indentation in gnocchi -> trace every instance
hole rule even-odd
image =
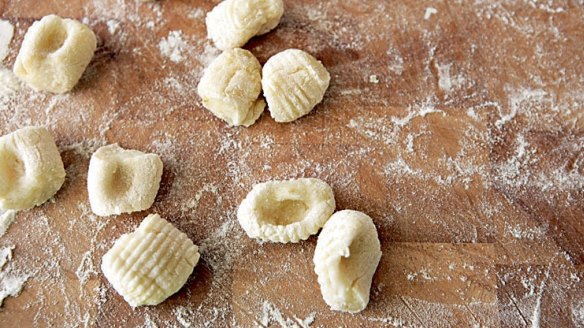
[[[274,199],[266,199],[265,201],[260,203],[258,207],[259,219],[263,224],[279,225],[283,226],[302,221],[306,215],[308,208],[304,201],[287,199],[281,201]]]
[[[288,49],[273,56],[267,61],[262,70],[262,88],[272,117],[278,122],[291,122],[309,113],[322,100],[330,82],[330,75],[322,63],[306,52],[296,49]]]
[[[371,218],[365,214],[357,211],[345,210],[336,213],[326,222],[318,239],[313,260],[324,300],[333,310],[356,313],[362,311],[368,305],[372,279],[381,257],[380,245],[376,229]]]
[[[200,258],[197,247],[187,236],[157,214],[148,215],[134,232],[120,237],[103,257],[101,267],[105,276],[119,294],[133,307],[144,305],[157,305],[176,292],[184,285]]]
[[[208,37],[213,40],[216,47],[223,50],[242,47],[248,40],[257,35],[265,34],[277,26],[284,12],[284,5],[282,0],[225,0],[213,8],[206,16],[206,21]]]
[[[330,186],[321,180],[310,178],[304,178],[295,180],[273,181],[256,184],[240,205],[237,213],[238,221],[249,237],[267,241],[286,243],[304,240],[319,230],[333,213],[335,206],[334,194]]]
[[[15,152],[10,150],[5,149],[0,151],[0,196],[3,196],[9,190],[11,185],[15,183],[24,176],[25,170],[24,163],[19,158]]]
[[[64,44],[67,37],[67,32],[62,24],[54,24],[51,28],[47,29],[46,35],[42,38],[39,41],[38,49],[46,55],[53,53],[60,49]]]
[[[4,136],[0,137],[0,210],[24,210],[42,204],[55,194],[61,187],[65,179],[65,172],[59,152],[51,134],[44,127],[26,127]]]
[[[261,91],[261,65],[252,53],[243,49],[236,48],[225,51],[212,62],[206,69],[198,85],[198,93],[202,100],[204,106],[216,116],[222,119],[232,126],[242,125],[247,127],[251,125],[259,118],[265,107],[265,101],[259,98]]]
[[[93,32],[85,25],[76,20],[64,19],[54,15],[49,15],[44,17],[39,21],[34,22],[25,35],[19,52],[15,61],[13,70],[16,76],[38,91],[47,91],[55,93],[63,93],[71,90],[77,83],[91,60],[96,49],[96,38]]]
[[[139,211],[147,209],[153,204],[158,191],[164,165],[157,154],[149,154],[134,150],[126,150],[115,144],[99,148],[93,155],[90,161],[88,176],[88,191],[90,204],[93,212],[98,215],[103,216]]]

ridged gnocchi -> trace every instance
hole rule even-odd
[[[257,35],[265,34],[277,26],[284,12],[284,5],[282,0],[225,0],[220,3],[209,12],[206,17],[206,21],[208,37],[213,40],[216,47],[222,50],[241,47],[250,39]]]
[[[55,194],[64,183],[66,174],[59,151],[51,134],[43,127],[26,127],[0,137],[0,210],[21,210],[28,209],[45,202]]]
[[[265,63],[262,73],[262,88],[272,117],[278,122],[291,122],[309,113],[322,100],[330,82],[330,75],[322,63],[306,52],[296,49],[288,49],[273,56]]]
[[[89,199],[92,210],[96,215],[103,216],[114,215],[144,210],[149,208],[153,203],[158,191],[163,169],[163,164],[159,156],[155,154],[149,154],[134,150],[127,150],[120,147],[116,144],[112,144],[100,148],[92,155],[89,166],[87,182]]]
[[[372,279],[381,258],[380,244],[376,228],[371,218],[362,212],[350,210],[344,210],[336,213],[326,222],[319,236],[313,259],[318,280],[324,300],[333,310],[354,313],[362,311],[368,305]]]
[[[157,305],[175,293],[184,285],[200,258],[197,247],[187,236],[157,214],[148,215],[133,233],[122,235],[102,258],[101,268],[105,276],[117,292],[133,307],[144,305]]]
[[[271,181],[255,185],[239,206],[237,214],[238,221],[249,237],[267,241],[285,243],[305,240],[311,235],[315,234],[322,227],[332,214],[335,208],[335,201],[333,192],[330,186],[322,180],[311,178],[302,178],[302,179],[279,181]]]
[[[85,25],[73,19],[63,19],[54,15],[48,15],[37,21],[28,29],[15,62],[13,70],[16,75],[34,89],[56,93],[63,93],[71,90],[77,83],[91,60],[96,49],[96,38],[93,32]]]
[[[215,59],[205,71],[198,85],[198,93],[201,98],[204,106],[216,116],[224,120],[231,126],[237,126],[242,125],[247,127],[251,125],[259,118],[265,107],[265,101],[259,98],[261,91],[261,65],[252,53],[243,49],[228,49]]]

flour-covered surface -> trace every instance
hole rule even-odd
[[[68,95],[37,93],[17,82],[7,69],[0,70],[0,129],[2,135],[28,125],[46,125],[55,136],[67,170],[67,181],[53,199],[42,206],[18,213],[1,240],[0,296],[5,297],[0,313],[1,327],[24,326],[223,327],[227,326],[318,327],[356,326],[567,327],[584,325],[584,31],[583,1],[286,1],[286,11],[279,27],[269,34],[252,39],[246,47],[264,63],[272,54],[291,47],[306,50],[322,61],[331,73],[331,85],[323,101],[311,114],[291,124],[276,124],[266,112],[251,128],[230,128],[202,107],[195,90],[203,69],[219,53],[206,38],[204,16],[218,1],[164,1],[149,3],[131,0],[53,1],[0,1],[0,18],[14,25],[14,37],[2,66],[11,68],[25,32],[34,20],[51,13],[83,20],[98,34],[98,51],[78,86]],[[312,263],[316,237],[295,245],[261,244],[247,238],[234,217],[238,204],[256,182],[299,177],[318,177],[333,185],[338,208],[362,210],[374,219],[382,244],[383,256],[373,284],[370,306],[358,315],[331,312],[321,298]],[[101,257],[119,236],[133,230],[148,213],[160,213],[200,245],[202,259],[184,288],[159,306],[131,309],[106,281],[100,269]],[[118,142],[122,147],[161,154],[165,167],[160,192],[152,209],[141,213],[102,218],[92,215],[87,201],[86,179],[89,157],[98,146]]]

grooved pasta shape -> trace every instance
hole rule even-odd
[[[98,215],[103,216],[139,211],[147,209],[153,204],[158,191],[164,165],[157,154],[149,154],[134,150],[126,150],[115,144],[99,148],[91,157],[88,173],[88,191],[90,204],[93,212]]]
[[[216,47],[222,50],[241,47],[250,39],[257,35],[265,34],[277,26],[284,12],[283,0],[225,0],[212,9],[206,16],[206,21],[208,37],[213,40]]]
[[[237,48],[227,50],[215,59],[206,70],[198,85],[198,93],[202,99],[203,105],[216,116],[222,119],[232,126],[242,125],[247,127],[251,125],[259,118],[265,107],[265,101],[258,98],[261,92],[261,65],[251,52]]]
[[[325,224],[319,236],[313,259],[318,280],[324,300],[334,310],[355,313],[363,310],[368,305],[372,279],[381,257],[380,244],[376,229],[371,218],[362,212],[347,210],[336,212]]]
[[[256,184],[240,205],[237,213],[238,221],[249,237],[267,241],[286,243],[307,239],[311,235],[316,233],[321,228],[331,215],[335,208],[334,194],[330,186],[321,180],[312,178],[304,178],[295,180],[273,181]]]
[[[330,83],[330,75],[322,63],[306,52],[296,49],[288,49],[273,56],[265,63],[262,73],[262,88],[272,117],[278,122],[291,122],[309,113],[322,99]]]
[[[21,210],[31,208],[45,202],[57,192],[64,183],[66,175],[61,157],[54,140],[48,130],[42,127],[26,127],[1,137],[0,138],[0,210]]]
[[[101,267],[105,276],[119,294],[133,307],[144,305],[157,305],[176,292],[184,285],[200,258],[197,247],[187,236],[157,214],[153,214],[146,217],[134,233],[122,235],[113,246],[103,257]]]
[[[78,82],[94,54],[96,47],[96,39],[94,33],[85,25],[73,19],[63,19],[54,15],[49,15],[34,23],[28,30],[25,36],[20,50],[15,62],[13,70],[16,75],[34,89],[56,93],[63,93],[71,90]]]

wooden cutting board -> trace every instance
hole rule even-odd
[[[584,111],[584,6],[578,1],[505,2],[495,1],[286,1],[286,13],[277,29],[246,44],[263,64],[271,55],[288,48],[302,48],[322,60],[333,78],[324,100],[311,114],[291,124],[276,124],[267,111],[251,128],[230,128],[203,108],[195,91],[203,69],[218,53],[206,38],[204,16],[218,1],[169,0],[148,4],[132,0],[91,0],[18,1],[0,0],[0,17],[16,26],[5,67],[11,68],[27,28],[38,18],[52,13],[85,21],[99,37],[99,46],[91,65],[74,91],[64,95],[37,93],[24,86],[0,100],[0,134],[29,125],[45,125],[54,134],[67,170],[67,181],[51,202],[20,214],[0,241],[0,249],[13,248],[12,258],[0,272],[0,289],[15,279],[25,280],[20,296],[7,298],[0,310],[0,327],[135,327],[204,327],[249,326],[376,327],[399,326],[446,327],[575,327],[584,325]],[[261,244],[247,238],[234,217],[238,204],[256,182],[297,177],[318,177],[332,184],[339,209],[356,209],[371,215],[378,229],[384,253],[373,283],[370,306],[360,314],[352,315],[330,311],[322,299],[311,262],[317,237],[293,245]],[[172,222],[201,247],[202,258],[185,287],[159,306],[131,309],[106,281],[100,269],[101,257],[121,234],[132,231],[148,213],[157,212]],[[89,157],[97,147],[110,143],[160,154],[165,166],[161,188],[153,208],[141,213],[104,218],[93,216],[87,202],[86,179]]]

